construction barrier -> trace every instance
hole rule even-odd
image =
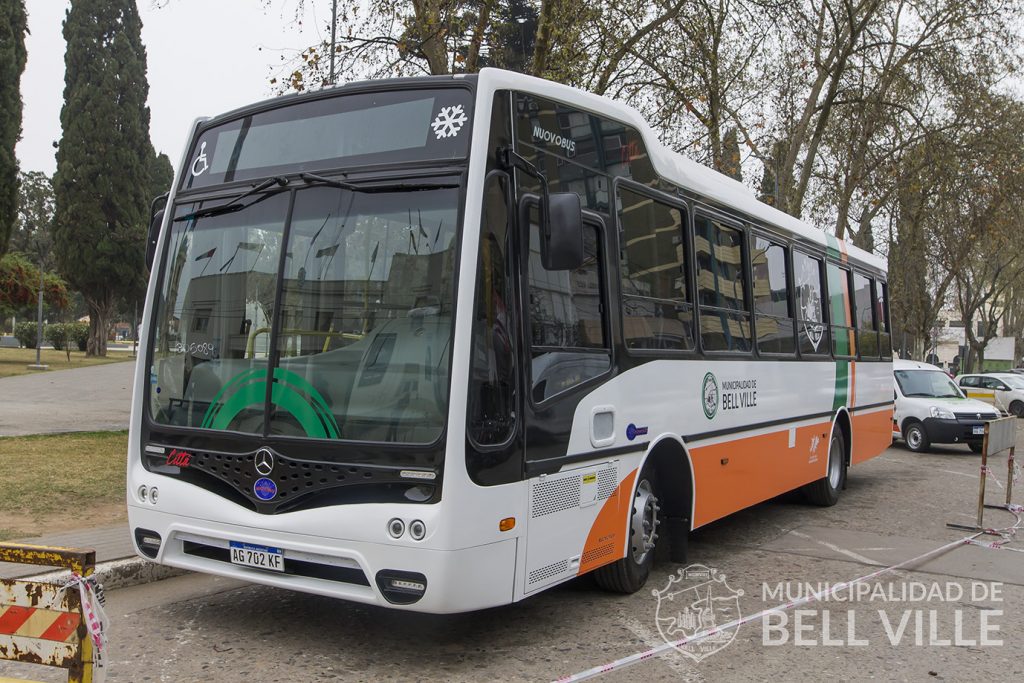
[[[1011,416],[986,422],[981,457],[979,491],[976,525],[971,526],[954,523],[947,523],[946,527],[963,530],[987,532],[983,522],[985,508],[1010,510],[1013,486],[1017,476],[1015,461],[1015,445],[1017,416]],[[988,457],[1002,452],[1008,450],[1008,471],[1004,505],[990,505],[985,503],[987,477],[991,476],[998,483],[988,466]]]
[[[103,631],[104,619],[95,584],[89,577],[95,569],[95,550],[0,543],[0,562],[67,568],[72,571],[72,580],[64,585],[28,580],[0,579],[0,660],[16,661],[67,669],[69,683],[99,683],[102,677]],[[16,680],[0,677],[0,683]]]

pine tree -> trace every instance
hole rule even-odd
[[[66,48],[65,102],[61,114],[63,134],[57,153],[57,170],[54,181],[56,200],[54,235],[56,257],[62,275],[84,296],[90,315],[89,355],[106,355],[106,334],[118,299],[139,285],[145,274],[144,252],[147,229],[150,183],[154,154],[149,135],[148,90],[145,49],[141,40],[141,20],[134,0],[72,0],[64,25]]]
[[[27,29],[24,0],[0,0],[0,257],[6,252],[9,239],[13,231],[16,218],[18,189],[18,165],[14,150],[20,137],[22,116],[22,101],[20,93],[20,79],[26,64],[25,34]]]

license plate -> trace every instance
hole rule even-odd
[[[984,435],[984,425],[973,426],[973,435]]]
[[[246,566],[280,572],[284,571],[283,553],[282,549],[231,541],[230,546],[230,557],[231,563]]]

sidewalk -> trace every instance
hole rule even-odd
[[[135,557],[127,523],[65,532],[7,542],[52,546],[58,546],[95,549],[97,565],[109,561]],[[41,574],[49,570],[45,567],[0,562],[0,580]]]
[[[6,436],[83,431],[108,431],[128,429],[135,362],[120,362],[96,366],[9,377],[0,379],[0,437]]]

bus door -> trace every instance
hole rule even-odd
[[[602,502],[614,492],[618,478],[616,462],[585,465],[601,458],[591,452],[613,444],[615,436],[615,406],[606,406],[582,418],[589,422],[584,427],[591,436],[584,451],[569,452],[569,442],[578,402],[611,374],[611,345],[608,306],[607,235],[603,220],[587,212],[584,225],[584,264],[573,271],[547,271],[542,264],[535,210],[522,234],[522,293],[525,349],[522,380],[526,462],[530,510],[524,592],[529,593],[579,573],[582,564],[587,565],[583,544]],[[624,541],[619,538],[604,551],[610,556]]]

